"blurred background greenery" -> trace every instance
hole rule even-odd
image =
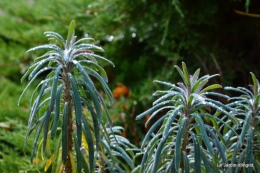
[[[204,74],[220,73],[221,77],[215,80],[223,85],[242,86],[248,85],[250,80],[250,70],[259,77],[260,51],[260,13],[259,9],[260,1],[254,0],[249,1],[223,0],[194,1],[188,0],[180,2],[176,0],[57,0],[51,1],[37,0],[12,0],[8,1],[0,1],[0,172],[43,172],[44,160],[37,159],[33,163],[41,163],[37,166],[30,164],[30,149],[31,139],[24,148],[24,139],[29,112],[30,94],[32,90],[27,91],[19,106],[17,106],[18,98],[27,82],[21,84],[20,79],[36,55],[25,54],[29,48],[48,42],[42,33],[46,31],[55,31],[65,36],[67,27],[71,20],[76,20],[76,36],[81,37],[87,35],[96,39],[95,43],[103,47],[106,51],[103,56],[115,62],[115,68],[103,64],[109,76],[109,86],[113,90],[116,101],[109,109],[114,123],[122,126],[126,129],[123,135],[138,146],[147,129],[143,127],[144,121],[135,121],[135,116],[152,106],[152,93],[158,88],[153,83],[154,79],[177,83],[179,79],[177,73],[172,69],[174,65],[184,60],[191,72],[200,67]],[[250,13],[246,13],[248,8]]]

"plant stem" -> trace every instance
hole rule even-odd
[[[70,154],[68,153],[72,152],[72,148],[73,142],[72,144],[73,138],[72,139],[73,128],[72,111],[72,99],[70,91],[70,83],[68,75],[67,76],[68,69],[64,69],[64,71],[63,75],[65,83],[65,87],[64,94],[65,94],[64,101],[68,103],[68,129],[67,133],[68,139],[68,144],[67,153]],[[71,159],[70,159],[69,155],[67,156],[66,165],[64,167],[63,173],[71,173],[72,171]]]
[[[72,130],[73,125],[72,116],[72,109],[70,101],[69,103],[68,118],[68,129],[67,133],[68,137],[68,149],[67,147],[68,153],[67,151],[68,155],[71,151],[72,153],[72,136],[73,128]],[[69,155],[67,157],[66,164],[64,169],[64,173],[70,173],[72,172],[72,168],[71,161]]]
[[[186,153],[186,147],[189,141],[188,137],[189,133],[190,120],[190,105],[187,106],[187,111],[185,113],[185,117],[188,118],[187,122],[184,128],[183,135],[183,140],[181,149],[181,153],[183,153],[184,150]],[[180,166],[183,173],[185,169],[183,158],[184,157],[181,157],[181,164]]]

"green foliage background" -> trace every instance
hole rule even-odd
[[[29,115],[28,104],[30,96],[30,91],[26,92],[26,96],[22,101],[19,108],[16,101],[25,85],[19,82],[22,75],[30,65],[34,58],[24,53],[30,48],[46,42],[43,31],[56,31],[62,35],[66,35],[68,23],[72,20],[76,21],[77,35],[82,36],[86,34],[96,39],[96,44],[103,46],[106,52],[102,55],[115,63],[116,68],[105,67],[109,76],[110,88],[116,88],[116,82],[120,82],[131,88],[131,98],[118,100],[111,108],[112,115],[124,114],[124,121],[118,118],[115,122],[124,126],[128,123],[134,123],[137,128],[133,131],[127,131],[128,137],[138,145],[146,130],[137,125],[143,122],[134,122],[135,116],[151,106],[152,99],[150,95],[156,88],[152,81],[156,79],[174,83],[180,81],[173,69],[174,65],[184,60],[191,71],[202,66],[202,72],[211,74],[220,73],[221,77],[217,79],[224,86],[228,85],[237,86],[245,86],[250,82],[249,70],[259,77],[258,68],[260,64],[259,58],[260,19],[237,14],[234,10],[246,11],[245,5],[249,1],[226,1],[222,0],[196,1],[188,0],[183,2],[168,0],[163,1],[155,0],[126,0],[122,1],[114,0],[55,0],[48,2],[41,0],[20,0],[16,1],[0,1],[0,124],[0,172],[36,171],[36,167],[29,164],[27,146],[23,154],[23,136],[25,136],[27,120]],[[258,8],[260,4],[257,0],[252,0],[249,9],[249,13],[258,13]],[[121,109],[123,104],[131,107],[127,110]],[[12,161],[19,160],[19,162]]]

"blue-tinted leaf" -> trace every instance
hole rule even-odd
[[[253,129],[251,128],[249,128],[248,133],[247,145],[246,149],[246,153],[245,164],[252,164],[253,148],[252,138],[253,134]],[[248,172],[252,172],[252,168],[251,167],[251,171],[249,167]]]
[[[163,136],[167,136],[169,132],[170,127],[171,127],[174,120],[176,116],[177,114],[178,116],[178,112],[185,106],[181,105],[177,107],[176,107],[171,114],[170,114],[166,124],[163,132]]]
[[[92,100],[94,104],[96,113],[97,113],[97,118],[98,116],[99,121],[101,121],[102,112],[101,110],[101,106],[99,101],[103,100],[102,99],[98,99],[97,95],[93,92],[96,92],[92,90],[95,90],[95,88],[90,86],[91,83],[87,82],[89,81],[80,80],[88,90],[90,94]]]
[[[173,106],[165,106],[161,108],[160,108],[152,113],[148,119],[145,124],[145,126],[146,128],[149,123],[157,114],[158,113],[163,110],[166,109],[175,109],[175,107]]]
[[[28,122],[28,127],[30,128],[32,124],[32,122],[35,117],[36,113],[37,113],[40,102],[41,99],[48,84],[49,83],[44,83],[42,86],[41,90],[38,96],[35,101],[33,106],[31,110],[30,116]]]
[[[211,160],[207,158],[203,152],[200,152],[201,156],[201,158],[203,161],[206,173],[211,172],[210,170],[210,166],[209,166],[211,162]]]
[[[111,61],[101,56],[95,54],[91,54],[91,53],[88,55],[98,59],[101,59],[107,62],[113,66],[114,67],[115,67],[114,63]]]
[[[96,142],[96,148],[99,149],[100,130],[99,123],[96,112],[94,110],[93,106],[89,103],[88,102],[88,101],[82,98],[81,98],[84,104],[86,104],[86,105],[92,116],[92,119],[94,127],[94,131]]]
[[[230,99],[230,97],[226,95],[220,93],[214,92],[205,92],[201,94],[204,95],[211,95],[224,98],[226,99]]]
[[[47,36],[45,37],[50,37],[55,38],[55,39],[58,43],[60,46],[64,46],[65,48],[65,41],[61,35],[55,32],[50,31],[47,31],[43,33]]]
[[[86,60],[84,61],[90,61],[96,64],[97,64],[97,60],[92,56],[91,57],[91,53],[86,53],[88,52],[80,50],[76,50],[71,53],[73,55],[71,55],[75,61],[76,60],[77,60],[78,57],[83,59],[84,57],[84,60],[80,60],[78,61],[82,61]]]
[[[249,112],[248,113],[246,117],[243,125],[241,134],[240,135],[239,142],[238,143],[241,148],[242,143],[243,145],[243,141],[245,138],[245,136],[248,130],[249,123],[252,111],[251,113],[251,111]]]
[[[250,97],[254,97],[253,96],[252,92],[244,88],[240,87],[236,88],[228,86],[229,87],[224,87],[225,90],[236,91],[236,92],[240,92]]]
[[[254,167],[254,170],[258,173],[260,173],[260,165],[259,165],[257,160],[255,158],[253,154],[252,158],[253,157],[252,159]]]
[[[92,69],[86,66],[84,66],[82,67],[87,69],[91,72],[90,74],[92,75],[101,83],[103,88],[105,92],[108,96],[109,100],[110,98],[110,103],[113,103],[114,99],[113,95],[111,91],[106,83],[102,77],[96,72]]]
[[[220,155],[223,161],[223,163],[227,163],[227,159],[226,161],[227,156],[225,154],[224,149],[217,136],[216,135],[214,131],[213,133],[213,129],[212,131],[207,125],[206,127],[207,131],[211,134],[210,135],[214,140],[215,144],[218,149],[218,150],[220,153]]]
[[[116,150],[120,153],[120,157],[131,167],[132,170],[133,168],[132,160],[131,159],[125,151],[120,147],[116,145],[115,145],[111,147],[112,149]]]
[[[95,63],[91,61],[87,60],[82,60],[78,62],[86,62],[91,65],[95,67],[97,71],[99,71],[101,75],[105,82],[108,82],[108,78],[106,73],[104,69],[102,67]],[[91,70],[93,69],[87,68],[90,70],[94,73],[95,72]]]
[[[53,111],[55,103],[57,89],[57,85],[59,78],[58,78],[60,71],[62,67],[62,65],[60,65],[60,67],[59,65],[55,71],[55,76],[53,78],[53,82],[52,86],[51,95],[50,104],[49,104],[45,120],[45,124],[43,138],[43,151],[45,152],[47,140],[47,136],[49,129],[50,120],[50,116]]]
[[[180,92],[182,91],[182,89],[173,84],[169,83],[170,82],[166,82],[155,80],[154,81],[154,82],[162,84],[170,87]],[[168,91],[167,91],[165,92],[170,92]]]
[[[100,140],[101,145],[106,149],[106,151],[108,154],[112,162],[112,164],[115,164],[115,160],[112,154],[112,151],[108,143],[104,140]]]
[[[68,141],[69,143],[68,134],[68,125],[69,127],[68,120],[68,114],[70,114],[69,111],[69,107],[70,105],[67,101],[64,105],[63,115],[62,132],[62,159],[63,165],[66,165],[66,162],[68,154]]]
[[[60,110],[61,106],[60,101],[61,100],[63,87],[65,85],[60,85],[57,90],[56,100],[55,107],[55,113],[53,122],[51,132],[51,139],[54,139],[54,137],[56,133],[58,123],[60,115]]]
[[[189,160],[187,156],[186,152],[183,152],[184,168],[184,172],[186,173],[190,173],[189,164]]]
[[[200,116],[196,114],[191,114],[194,116],[198,123],[200,128],[201,134],[202,140],[203,138],[204,143],[206,146],[210,154],[213,156],[214,151],[213,150],[212,146],[210,144],[208,136],[205,129],[205,125],[203,121]]]
[[[29,68],[26,72],[21,79],[21,81],[22,83],[24,79],[35,69],[38,64],[33,64],[33,65],[29,67]]]
[[[173,91],[169,91],[167,92],[162,96],[158,98],[158,99],[153,102],[153,105],[155,105],[164,100],[170,97],[172,97],[176,95],[177,94],[179,93]]]
[[[78,140],[76,135],[73,133],[74,146],[75,148],[76,153],[77,167],[77,173],[81,173],[83,171],[81,171],[83,167],[82,168],[82,163],[84,159],[83,157],[82,159],[82,155],[80,149],[80,145],[78,144]],[[90,172],[87,170],[89,169],[85,170],[86,172]],[[81,136],[80,137],[81,139]]]
[[[68,73],[69,78],[72,88],[72,93],[74,104],[76,116],[76,123],[78,140],[78,144],[81,145],[81,137],[80,137],[82,133],[81,128],[82,111],[81,101],[79,91],[76,84],[75,80],[71,73]]]
[[[39,72],[35,74],[35,75],[30,81],[25,88],[20,96],[18,102],[18,106],[19,104],[21,99],[25,92],[32,83],[38,76],[39,75],[43,72],[47,70],[50,70],[48,69],[43,69],[39,71],[37,71]],[[46,83],[48,84],[47,80]]]
[[[136,120],[139,120],[145,117],[146,116],[159,108],[163,107],[165,105],[171,103],[176,101],[174,101],[168,100],[170,101],[166,100],[168,101],[164,101],[156,105],[144,112],[140,114],[136,117]]]
[[[161,158],[162,153],[163,153],[162,151],[165,143],[169,135],[169,133],[167,136],[163,137],[159,143],[159,144],[155,152],[154,161],[152,167],[152,172],[155,173],[157,171],[159,162]]]
[[[94,38],[86,37],[81,39],[80,39],[74,43],[75,45],[80,43],[83,42],[95,41],[95,39]]]
[[[174,155],[175,161],[175,169],[178,170],[180,166],[181,158],[181,143],[183,138],[183,134],[186,123],[188,119],[186,117],[182,119],[177,135],[176,140],[175,151]]]
[[[40,135],[41,130],[45,121],[46,114],[44,114],[39,120],[40,123],[37,130],[36,135],[34,139],[34,141],[31,154],[31,164],[33,161],[33,157],[36,149],[36,145],[39,137]]]
[[[52,160],[56,160],[52,163],[52,171],[55,172],[59,172],[62,164],[62,162],[61,158],[62,158],[61,154],[62,148],[60,147],[61,137],[62,135],[60,134],[56,144],[56,146],[54,154],[54,159]]]
[[[148,140],[153,132],[155,131],[165,118],[165,117],[169,115],[165,115],[163,116],[159,119],[151,126],[149,130],[146,134],[144,140],[143,138],[142,146],[141,144],[142,148],[143,148],[145,144]]]
[[[100,47],[96,46],[92,44],[88,44],[82,43],[77,45],[76,45],[72,48],[76,49],[83,50],[91,50],[100,52],[104,52],[104,50]]]
[[[92,172],[94,168],[94,146],[91,132],[90,127],[85,117],[86,116],[82,116],[82,121],[84,125],[83,131],[86,138],[87,144],[88,142],[89,158],[89,166],[90,172]],[[80,137],[81,139],[81,136]]]
[[[192,135],[194,150],[194,157],[195,163],[194,168],[195,166],[195,172],[197,173],[201,173],[201,160],[200,155],[201,157],[200,151],[201,153],[200,146],[200,145],[196,136],[194,133],[190,132],[191,136]]]
[[[49,129],[50,119],[51,111],[48,109],[46,113],[45,124],[43,131],[43,151],[45,155],[47,141],[47,137]]]
[[[55,71],[55,73],[53,79],[51,94],[50,106],[49,107],[50,111],[52,112],[54,108],[56,98],[57,86],[59,79],[60,70],[62,69],[62,65],[59,65]]]
[[[51,49],[56,51],[57,53],[62,54],[63,50],[62,52],[61,48],[54,44],[44,44],[46,45],[41,45],[30,49],[26,52],[28,53],[29,52],[38,50],[43,49]]]
[[[240,164],[243,163],[241,164],[245,163],[243,161],[245,156],[246,150],[244,150],[238,155],[239,157],[238,158],[240,159],[236,159],[239,161],[236,163]],[[241,167],[236,167],[236,169],[235,173],[240,173]]]

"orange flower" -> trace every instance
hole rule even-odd
[[[130,95],[130,89],[124,85],[120,83],[117,83],[117,87],[113,90],[113,94],[114,98],[118,100],[121,96],[125,96],[123,97],[128,98]]]

